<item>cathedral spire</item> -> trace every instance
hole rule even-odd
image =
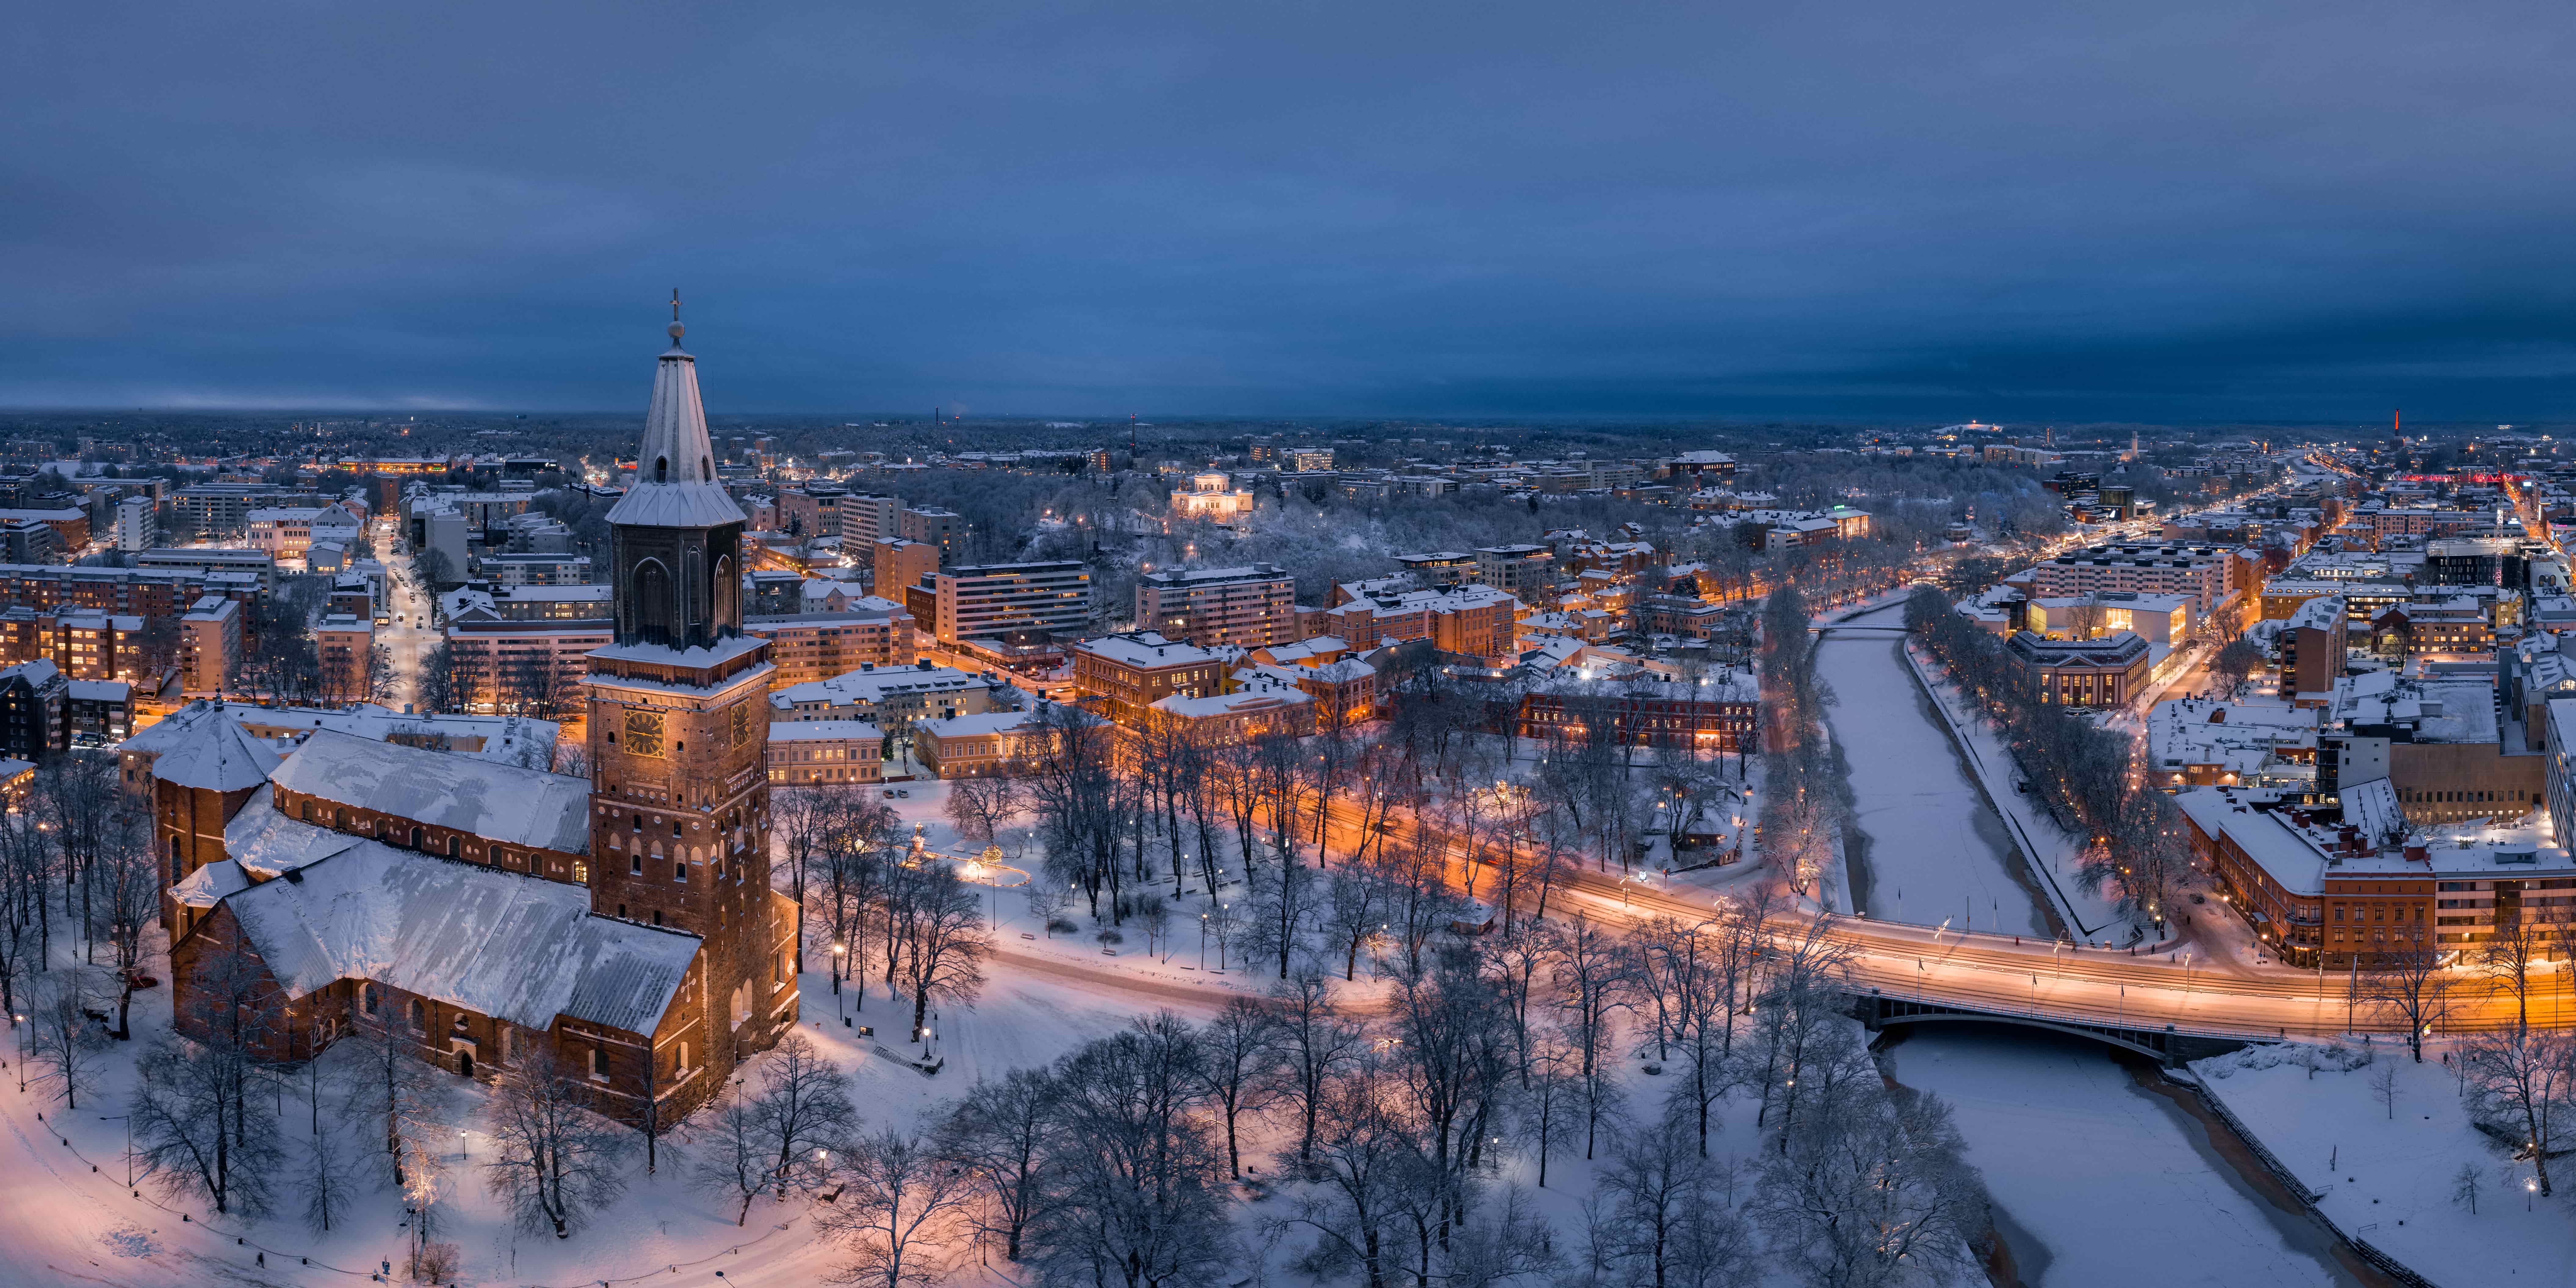
[[[693,358],[680,344],[685,329],[678,320],[679,298],[675,289],[672,302],[674,319],[667,329],[672,343],[660,356],[638,455],[635,483],[607,516],[612,525],[703,527],[747,521],[747,517],[717,482]]]

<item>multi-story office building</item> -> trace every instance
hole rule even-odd
[[[1077,634],[1090,626],[1092,585],[1088,566],[1076,560],[958,566],[932,574],[922,582],[904,588],[905,602],[916,622],[924,623],[941,644],[1028,628]]]
[[[262,592],[273,588],[277,558],[269,551],[253,549],[225,548],[161,548],[144,551],[134,557],[135,570],[191,570],[202,573],[230,572],[256,574]]]
[[[1137,582],[1135,626],[1200,647],[1231,645],[1254,648],[1290,642],[1297,637],[1293,577],[1275,564],[1257,564],[1226,568],[1174,570],[1142,574]]]
[[[1321,613],[1323,630],[1361,650],[1414,639],[1429,639],[1438,651],[1485,659],[1499,659],[1511,653],[1520,602],[1511,595],[1487,586],[1464,586],[1425,590],[1371,590]]]
[[[769,782],[784,786],[839,785],[882,781],[884,735],[875,724],[859,720],[774,722],[769,731],[765,762]]]

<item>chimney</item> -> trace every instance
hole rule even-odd
[[[2409,844],[2404,847],[2403,854],[2404,861],[2412,863],[2419,862],[2429,864],[2429,853],[2426,846],[2415,844]]]

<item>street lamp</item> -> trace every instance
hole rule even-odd
[[[833,994],[836,1000],[836,1009],[846,1024],[846,1002],[842,999],[841,976],[844,966],[844,960],[847,949],[845,944],[838,942],[831,944],[831,951],[834,956]]]

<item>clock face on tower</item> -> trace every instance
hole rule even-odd
[[[634,756],[659,757],[663,754],[664,724],[665,718],[662,712],[629,708],[625,715],[624,742],[627,753]]]

